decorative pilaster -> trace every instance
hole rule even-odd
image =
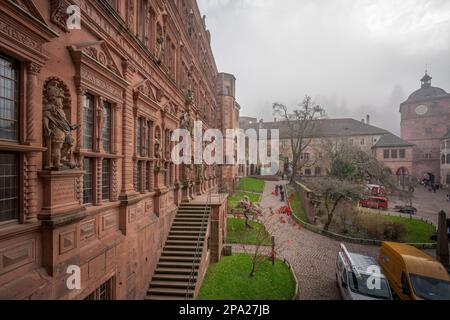
[[[27,142],[30,144],[36,144],[41,131],[37,132],[37,128],[41,128],[35,123],[38,122],[37,116],[37,112],[41,109],[38,102],[40,101],[38,91],[38,75],[40,72],[42,67],[35,63],[29,63],[27,67],[27,94],[26,98],[27,104],[26,103],[27,108],[26,112],[27,122],[27,128],[26,132]]]
[[[83,123],[84,99],[86,92],[81,86],[78,86],[76,90],[77,98],[77,118],[79,124]],[[79,150],[83,148],[83,127],[84,126],[80,125],[77,131],[77,149]]]
[[[38,146],[41,131],[36,130],[42,128],[37,124],[41,122],[38,118],[38,113],[41,108],[39,105],[40,97],[38,85],[38,75],[40,72],[42,67],[35,63],[29,63],[27,66],[27,81],[26,104],[26,142],[30,145]],[[32,223],[37,221],[38,208],[37,201],[37,169],[39,152],[29,152],[24,157],[23,163],[24,173],[24,208],[23,206],[25,223]]]
[[[118,168],[118,161],[119,160],[115,159],[111,161],[112,165],[111,172],[111,178],[112,182],[111,189],[111,201],[113,202],[118,201],[118,174],[117,176]]]
[[[95,161],[96,168],[95,185],[96,192],[95,193],[96,198],[94,201],[96,206],[101,205],[102,201],[102,177],[103,171],[102,162],[103,158],[96,158]]]

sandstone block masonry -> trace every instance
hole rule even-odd
[[[195,1],[112,0],[35,0],[19,1],[5,0],[0,3],[0,299],[143,299],[179,204],[218,188],[223,179],[233,179],[234,172],[227,169],[203,166],[188,167],[176,165],[170,161],[171,133],[181,126],[181,117],[203,121],[204,128],[232,129],[236,122],[227,119],[232,114],[239,117],[234,94],[222,80],[235,78],[218,72],[210,46],[210,36]],[[72,291],[67,288],[67,267],[75,265],[81,268],[81,288]],[[81,28],[69,30],[66,23],[68,5],[79,6],[81,14]]]

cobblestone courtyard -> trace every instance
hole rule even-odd
[[[291,242],[290,246],[278,253],[279,257],[286,259],[292,266],[299,282],[299,299],[304,300],[336,300],[341,299],[336,285],[335,276],[335,265],[337,254],[339,250],[339,242],[329,238],[316,234],[305,229],[294,226],[287,223],[278,227],[274,235],[278,243],[282,243]],[[275,185],[281,182],[267,182],[266,184],[261,204],[265,208],[271,207],[275,210],[284,205],[278,198],[272,195]],[[374,257],[378,257],[379,247],[373,246],[369,246],[347,243],[347,247],[350,251]],[[242,250],[242,246],[236,245],[232,247],[237,251]],[[278,219],[272,219],[270,223],[279,223]]]
[[[446,196],[450,191],[446,190],[439,190],[435,193],[431,192],[426,188],[422,186],[418,186],[415,191],[413,201],[413,206],[418,209],[417,218],[422,218],[432,223],[437,226],[438,224],[438,213],[443,210],[450,214],[450,203],[446,200]],[[393,196],[390,202],[390,207],[392,211],[398,204],[400,206],[408,203],[394,197]]]

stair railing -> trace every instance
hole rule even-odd
[[[201,255],[200,248],[200,244],[203,243],[209,239],[205,238],[202,242],[200,240],[202,236],[200,232],[197,240],[197,244],[194,259],[192,264],[192,268],[188,284],[186,291],[186,300],[190,299],[189,295],[189,291],[194,281],[193,280],[195,277],[195,273],[196,261],[199,257]],[[208,192],[206,204],[204,210],[202,220],[201,230],[203,230],[206,226],[206,230],[207,230],[207,226],[210,219],[212,198],[212,192],[211,190]],[[194,290],[195,292],[195,288],[194,286]]]

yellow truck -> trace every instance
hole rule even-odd
[[[443,265],[422,251],[414,247],[404,244],[389,242],[383,242],[378,261],[383,273],[386,277],[395,296],[402,300],[450,300],[450,277]]]

